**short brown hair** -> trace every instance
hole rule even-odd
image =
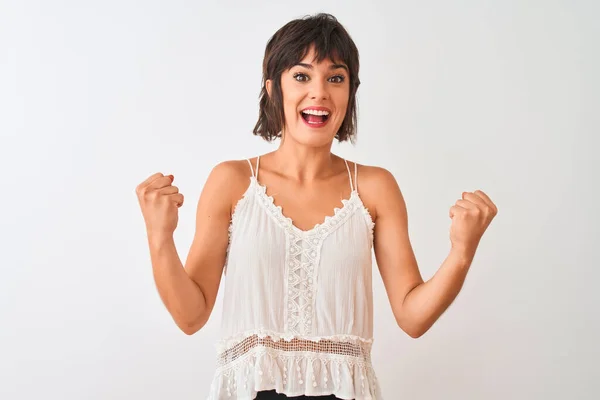
[[[358,75],[359,69],[359,58],[358,49],[348,33],[335,17],[329,14],[322,13],[290,21],[276,32],[267,43],[263,63],[262,89],[260,94],[259,111],[259,118],[252,133],[270,141],[281,136],[281,132],[285,120],[281,87],[281,76],[283,72],[301,61],[314,44],[317,62],[322,62],[326,57],[335,62],[343,61],[348,67],[350,78],[350,90],[348,106],[344,119],[335,137],[340,142],[348,140],[354,142],[356,136],[357,110],[356,93],[360,83]],[[269,78],[272,82],[271,98],[267,92],[266,82]]]

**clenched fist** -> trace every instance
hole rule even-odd
[[[136,193],[145,222],[147,231],[149,236],[166,235],[172,235],[178,223],[178,207],[183,206],[184,197],[179,191],[177,187],[172,185],[174,178],[173,174],[165,176],[161,173],[155,173],[136,187]]]
[[[450,239],[452,243],[452,247],[464,250],[470,254],[474,254],[477,247],[482,236],[498,211],[496,206],[488,196],[479,189],[474,192],[462,192],[462,199],[458,200],[455,205],[450,208],[449,215],[452,220],[450,231]]]

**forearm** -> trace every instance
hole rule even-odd
[[[402,307],[402,314],[406,323],[406,329],[414,337],[418,337],[425,333],[432,326],[451,304],[460,292],[473,259],[474,253],[467,251],[453,248],[434,276],[427,281],[412,289],[405,298]]]
[[[178,326],[186,333],[195,331],[194,326],[203,324],[202,320],[206,309],[205,298],[200,288],[189,276],[185,270],[176,249],[173,237],[149,237],[149,245],[154,278],[156,286],[162,301]]]

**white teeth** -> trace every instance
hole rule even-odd
[[[330,115],[328,111],[325,111],[308,109],[301,112],[308,114],[320,116],[326,115]]]

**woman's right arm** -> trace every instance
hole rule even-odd
[[[203,327],[208,320],[214,306],[223,270],[228,242],[228,229],[231,216],[232,196],[236,191],[232,181],[239,169],[236,162],[225,162],[216,166],[211,172],[206,182],[197,205],[195,235],[184,267],[175,246],[173,235],[178,219],[178,208],[183,202],[183,198],[176,187],[171,185],[174,177],[155,174],[139,185],[136,191],[145,219],[154,280],[161,299],[178,327],[186,334],[191,335]]]

